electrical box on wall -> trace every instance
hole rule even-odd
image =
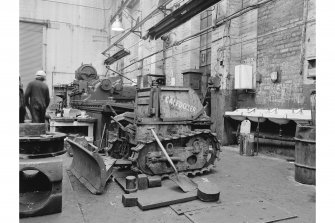
[[[251,65],[238,65],[236,66],[235,67],[235,82],[234,89],[255,89],[255,86],[253,78],[252,67]]]
[[[307,69],[308,67],[307,72],[308,72],[307,74],[307,78],[310,79],[314,79],[315,81],[316,77],[316,59],[314,58],[309,59],[307,61],[308,65]]]
[[[202,73],[201,70],[195,69],[188,69],[182,71],[183,77],[183,86],[185,87],[189,87],[196,91],[196,93],[200,96],[202,95],[201,90]]]

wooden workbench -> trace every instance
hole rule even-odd
[[[56,132],[56,128],[59,127],[69,127],[82,126],[86,126],[88,129],[87,140],[91,142],[93,142],[94,136],[94,123],[98,120],[95,118],[84,118],[76,117],[78,118],[68,117],[54,117],[50,119],[50,132]]]

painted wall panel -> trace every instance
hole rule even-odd
[[[25,90],[29,82],[35,79],[35,74],[37,70],[43,70],[43,25],[30,23],[20,22],[19,25],[19,42],[20,46],[19,59],[19,68],[21,79],[23,86],[24,90]]]
[[[83,63],[87,63],[91,64],[96,68],[99,75],[103,75],[107,72],[102,62],[107,58],[100,53],[109,45],[109,21],[110,17],[117,9],[119,1],[99,0],[72,0],[68,1],[60,0],[20,0],[20,20],[27,21],[46,22],[49,24],[45,32],[45,59],[47,78],[47,83],[51,89],[53,84],[57,82],[68,83],[76,69]],[[52,77],[57,73],[63,73],[63,78],[56,76]]]

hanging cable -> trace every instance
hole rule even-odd
[[[76,4],[64,2],[59,1],[47,0],[41,0],[44,1],[60,4],[64,4],[67,5],[76,6],[88,8],[100,10],[110,10],[112,7],[113,3],[111,3],[111,4],[108,8],[102,7],[104,8],[95,7],[86,5]]]
[[[137,83],[135,82],[129,78],[116,71],[112,69],[108,66],[106,66],[107,69],[118,74],[120,76],[134,83]]]
[[[174,57],[181,54],[196,50],[201,48],[202,47],[206,47],[210,45],[212,43],[209,43],[204,46],[193,48],[189,50],[181,52],[182,53],[178,53],[165,58],[161,59],[157,61],[155,61],[151,63],[143,65],[143,67],[151,65],[157,63],[161,61],[166,60],[170,58]],[[133,72],[139,69],[135,69],[130,71],[124,72],[124,74],[125,74]],[[121,69],[123,70],[126,68]]]
[[[140,40],[131,46],[127,48],[129,50],[130,49],[141,42],[145,40],[141,39]]]

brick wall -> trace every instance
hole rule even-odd
[[[227,120],[221,116],[225,111],[229,111],[239,108],[255,107],[260,108],[300,108],[309,109],[309,94],[311,89],[315,87],[315,81],[307,80],[307,59],[315,56],[315,0],[275,0],[242,15],[218,27],[213,32],[211,76],[219,75],[221,79],[221,90],[212,92],[212,120],[216,123],[212,126],[224,144],[230,143],[229,134],[229,129],[226,125]],[[256,87],[255,91],[234,90],[234,81],[235,65],[246,64],[253,66],[254,83]],[[218,16],[228,16],[250,5],[260,2],[256,0],[222,0],[219,4]],[[276,71],[279,75],[279,82],[273,83],[270,78],[270,74]]]
[[[166,57],[165,64],[164,68],[167,80],[167,85],[171,85],[171,78],[175,78],[175,86],[183,86],[183,78],[182,71],[188,69],[199,69],[199,54],[200,38],[198,37],[186,42],[182,44],[168,49],[165,56]],[[171,31],[175,33],[177,40],[180,40],[188,36],[200,31],[200,16],[198,15]]]
[[[302,67],[301,64],[303,38],[304,0],[277,0],[262,6],[257,10],[257,48],[256,69],[257,75],[261,75],[261,82],[257,83],[256,94],[238,92],[237,107],[247,107],[270,108],[276,107],[281,108],[299,108],[303,107],[307,109],[309,104],[309,99],[306,98],[303,91],[304,88]],[[275,83],[270,80],[270,73],[277,71],[280,79]]]

